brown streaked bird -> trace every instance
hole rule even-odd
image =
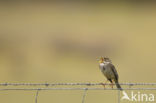
[[[113,81],[115,83],[117,88],[121,90],[122,90],[121,85],[120,87],[119,80],[118,82],[119,77],[114,65],[112,63],[110,59],[105,57],[101,57],[99,61],[100,65],[99,63],[99,67],[101,71],[107,79],[106,83],[108,81],[112,82],[111,83],[113,89]]]

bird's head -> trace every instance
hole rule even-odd
[[[96,60],[100,62],[98,63],[110,62],[111,64],[111,60],[107,57],[104,57],[102,56],[98,59]]]
[[[104,61],[106,62],[110,62],[111,64],[111,60],[107,57],[104,57]]]

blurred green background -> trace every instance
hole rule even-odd
[[[100,71],[96,59],[101,56],[110,57],[118,72],[119,76],[119,81],[123,83],[131,82],[135,83],[144,82],[142,83],[156,82],[156,74],[155,76],[156,68],[155,62],[156,56],[156,8],[154,3],[142,2],[50,2],[38,1],[31,2],[22,1],[18,2],[1,2],[0,5],[0,83],[10,82],[13,83],[57,83],[65,83],[70,82],[74,83],[79,82],[85,83],[90,82],[94,83],[105,82],[105,78]],[[39,99],[38,103],[81,103],[83,91],[41,91],[39,95]],[[0,91],[0,100],[4,103],[35,103],[35,91]],[[88,91],[85,103],[101,103],[106,102],[113,103],[117,102],[117,91]]]

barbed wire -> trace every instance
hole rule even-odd
[[[85,103],[85,99],[87,95],[87,91],[90,90],[117,90],[118,92],[118,103],[120,103],[120,91],[122,91],[117,88],[109,88],[97,87],[99,88],[94,87],[94,88],[90,86],[106,85],[110,85],[110,83],[0,83],[0,91],[14,90],[17,91],[15,90],[31,91],[36,91],[35,94],[35,103],[38,103],[38,99],[39,91],[48,90],[83,90],[84,92],[83,91],[82,102],[80,103]],[[150,87],[144,88],[146,87],[140,88],[130,88],[133,86],[138,86],[136,85],[143,86],[156,86],[156,83],[119,83],[120,85],[125,85],[129,87],[125,88],[121,88],[124,90],[156,90],[156,87],[148,88]],[[17,87],[15,86],[26,86],[25,88]],[[77,86],[89,86],[87,87],[81,87],[77,88]],[[45,86],[44,88],[42,87],[43,88],[38,88],[38,86]],[[68,86],[66,87],[59,87],[61,86]],[[32,88],[28,86],[33,86],[33,88]],[[9,87],[10,85],[11,87],[11,88]],[[13,85],[14,87],[14,88],[12,87]],[[68,87],[69,85],[70,87],[70,88]],[[55,86],[60,86],[58,87]],[[70,86],[75,86],[73,87]],[[113,85],[115,85],[114,83]],[[126,86],[122,86],[124,87]],[[50,86],[52,87],[49,87]]]
[[[80,85],[92,86],[101,85],[110,85],[110,83],[0,83],[0,86],[56,86],[63,85],[61,86],[65,85],[63,86],[68,85],[74,86],[77,85],[77,86]],[[156,83],[118,83],[121,85],[133,86],[136,85],[143,85],[141,86],[146,85],[156,86]],[[113,85],[115,85],[114,83]]]
[[[90,90],[119,90],[121,89],[113,88],[2,88],[4,89],[0,89],[0,91],[7,90],[27,90],[29,91],[36,90],[34,91],[39,90],[87,90],[85,89]],[[156,88],[121,88],[124,90],[156,90]]]

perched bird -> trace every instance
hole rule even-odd
[[[106,83],[108,81],[112,82],[111,83],[113,89],[113,81],[115,83],[117,88],[121,90],[122,90],[122,89],[118,81],[119,77],[114,65],[112,63],[110,59],[105,57],[101,57],[99,61],[100,65],[99,63],[99,67],[101,71],[107,79]]]

